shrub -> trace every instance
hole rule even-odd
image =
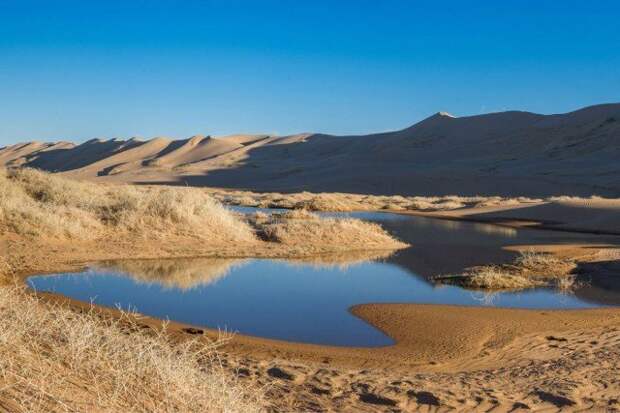
[[[9,172],[0,171],[0,225],[21,234],[37,236],[43,235],[81,239],[92,239],[111,233],[126,232],[150,238],[159,238],[171,235],[184,235],[212,241],[253,241],[255,237],[250,227],[218,202],[199,189],[189,188],[139,187],[126,185],[112,186],[89,184],[71,180],[30,169],[22,169]]]

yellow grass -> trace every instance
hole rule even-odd
[[[112,234],[116,236],[127,233],[152,238],[156,238],[172,234],[221,241],[250,241],[254,239],[254,234],[248,225],[202,191],[190,188],[145,188],[133,186],[109,186],[83,183],[29,169],[21,169],[8,172],[0,170],[0,226],[20,234],[36,236],[52,236],[76,239],[92,239]]]
[[[541,277],[553,278],[567,274],[576,267],[575,261],[562,259],[549,254],[531,251],[523,251],[515,260],[515,265],[523,272],[532,274]]]
[[[468,207],[495,206],[509,206],[528,203],[541,202],[542,200],[523,197],[514,198],[473,196],[467,197],[454,195],[437,197],[407,196],[396,195],[392,196],[352,194],[346,193],[314,193],[306,192],[286,194],[278,193],[257,193],[246,191],[207,189],[214,197],[227,204],[249,206],[294,209],[303,209],[311,211],[326,211],[341,212],[370,210],[425,211],[442,211],[458,209]]]
[[[293,211],[282,214],[274,214],[256,222],[264,239],[289,245],[307,246],[318,245],[330,245],[336,248],[351,250],[360,250],[378,248],[402,248],[408,246],[389,235],[380,225],[355,219],[345,218],[320,218],[316,215],[305,211]]]
[[[44,303],[17,288],[0,287],[0,404],[3,410],[18,412],[67,412],[90,411],[117,412],[123,411],[142,412],[200,411],[209,412],[257,412],[261,403],[260,397],[243,387],[218,364],[214,345],[192,341],[172,345],[167,341],[163,332],[141,329],[127,316],[117,320],[106,318],[93,312],[78,313],[62,306]]]
[[[137,237],[158,240],[175,237],[194,238],[205,244],[235,246],[239,243],[258,242],[257,233],[270,242],[293,245],[303,254],[302,246],[309,251],[319,247],[324,249],[341,250],[365,248],[398,248],[405,246],[391,237],[378,225],[350,219],[321,218],[303,213],[279,215],[277,220],[255,219],[251,226],[246,217],[230,211],[203,190],[196,188],[158,187],[146,187],[123,185],[112,186],[80,182],[30,169],[17,169],[9,172],[0,170],[0,229],[31,237],[52,237],[72,240],[113,239]]]
[[[12,270],[8,263],[4,257],[0,256],[0,278],[4,277],[2,276],[7,276],[12,273]]]
[[[570,291],[578,286],[571,272],[576,266],[574,261],[561,259],[549,254],[529,251],[522,252],[511,264],[478,266],[466,269],[464,273],[459,275],[446,275],[435,277],[434,281],[438,283],[458,284],[466,288],[486,290],[519,290],[544,286],[552,286],[564,292]]]
[[[463,285],[469,288],[476,289],[503,290],[517,290],[531,288],[544,285],[541,281],[534,278],[515,273],[510,272],[500,266],[489,265],[485,266],[475,267],[469,270],[464,274]]]

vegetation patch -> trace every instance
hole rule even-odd
[[[541,202],[544,200],[523,197],[509,198],[495,196],[489,197],[477,196],[469,197],[452,195],[448,196],[403,196],[397,195],[391,196],[342,193],[315,193],[305,192],[288,194],[276,193],[258,193],[246,191],[228,191],[212,189],[207,189],[214,197],[227,204],[268,208],[278,208],[317,211],[346,212],[355,211],[378,210],[405,211],[424,211],[424,212],[453,210],[468,207],[475,207],[510,206],[529,203]]]
[[[352,219],[322,218],[302,209],[286,214],[270,215],[268,219],[254,219],[251,223],[246,216],[232,212],[204,190],[197,188],[159,187],[145,187],[125,185],[104,185],[80,182],[30,169],[17,169],[9,172],[0,169],[0,230],[38,239],[47,237],[70,240],[127,239],[141,239],[161,241],[183,238],[194,239],[204,245],[233,247],[239,245],[267,241],[295,247],[296,253],[301,255],[322,249],[334,251],[376,248],[399,248],[405,245],[391,237],[379,225]]]
[[[113,320],[92,310],[79,313],[65,306],[46,303],[18,288],[0,287],[0,403],[6,411],[33,412],[100,411],[104,412],[137,411],[169,412],[175,411],[242,412],[258,412],[262,403],[260,392],[250,392],[217,362],[216,343],[189,340],[182,343],[169,343],[164,332],[141,328],[129,313]]]
[[[463,274],[451,275],[441,275],[433,278],[434,282],[440,284],[453,284],[472,289],[481,290],[520,290],[545,286],[555,287],[564,292],[570,292],[579,285],[574,274],[570,273],[576,268],[576,263],[571,260],[565,260],[546,253],[532,252],[522,252],[511,264],[477,266],[466,269]]]
[[[91,184],[70,180],[31,169],[17,169],[9,172],[0,170],[0,227],[27,236],[47,236],[85,240],[111,236],[131,235],[157,239],[169,236],[185,236],[216,241],[252,241],[255,237],[249,226],[204,192],[193,188],[152,188],[124,185],[114,186]]]
[[[321,245],[331,246],[335,249],[344,249],[355,250],[388,248],[393,249],[406,247],[406,244],[395,239],[378,224],[349,218],[323,218],[305,210],[299,210],[280,214],[262,215],[255,216],[255,224],[260,231],[261,236],[267,241],[302,247],[306,246]]]

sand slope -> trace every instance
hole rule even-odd
[[[13,166],[25,165],[64,173],[85,179],[127,182],[175,182],[189,185],[231,187],[259,190],[370,193],[416,195],[523,195],[527,196],[576,195],[585,196],[594,194],[616,197],[620,194],[620,104],[603,104],[564,114],[546,115],[514,111],[456,118],[446,113],[438,113],[410,127],[394,132],[356,136],[334,136],[318,134],[304,134],[282,137],[259,135],[240,135],[218,138],[195,137],[179,141],[157,139],[144,142],[134,140],[92,140],[77,146],[66,144],[55,146],[35,142],[15,145],[0,149],[0,165]]]

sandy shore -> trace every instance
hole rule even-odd
[[[446,219],[450,219],[492,223],[499,225],[514,227],[526,227],[551,230],[597,234],[620,234],[620,199],[568,199],[555,202],[542,202],[512,206],[465,208],[446,211],[424,212],[413,212],[393,211],[397,213],[402,213]]]
[[[396,340],[396,345],[376,348],[337,347],[310,345],[236,335],[221,348],[222,362],[242,378],[258,386],[268,386],[269,400],[276,411],[463,411],[478,410],[517,411],[525,406],[536,411],[576,410],[613,411],[618,405],[620,362],[620,310],[615,308],[587,310],[553,311],[408,304],[366,304],[353,307],[353,313],[385,332]],[[169,336],[174,340],[216,338],[217,331],[172,322],[168,327]],[[78,309],[88,305],[51,294],[44,294],[45,299],[70,303]],[[144,327],[160,328],[161,321],[145,316],[139,320]]]
[[[395,339],[396,345],[377,348],[357,348],[310,345],[237,335],[222,347],[222,362],[246,381],[267,388],[268,398],[275,411],[527,411],[620,411],[620,308],[550,311],[407,304],[364,304],[351,308],[352,312]],[[120,243],[111,240],[107,244],[87,242],[69,245],[45,240],[34,241],[4,236],[0,241],[0,252],[11,258],[13,266],[20,267],[22,276],[32,273],[76,269],[93,260],[128,258],[154,258],[188,256],[246,257],[251,256],[277,257],[294,255],[294,251],[249,245],[208,250],[183,241],[164,245],[145,242]],[[619,247],[601,244],[595,247],[575,245],[536,246],[564,256],[596,259],[588,267],[591,272],[604,271],[611,275],[620,272]],[[172,322],[170,333],[171,339],[214,337],[218,332]],[[161,321],[145,317],[140,322],[156,328]],[[48,295],[46,299],[68,301],[61,297]]]

